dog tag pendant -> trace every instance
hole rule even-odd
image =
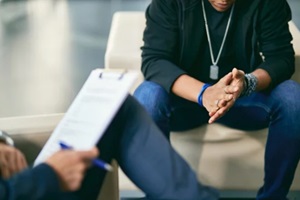
[[[210,68],[210,78],[213,80],[217,80],[218,79],[219,67],[216,65],[211,65]]]

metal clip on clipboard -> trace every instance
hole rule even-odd
[[[121,70],[123,71],[117,70],[108,70],[106,71],[101,71],[99,75],[99,78],[110,79],[114,79],[121,80],[123,77],[127,72],[127,70]]]

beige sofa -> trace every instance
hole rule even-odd
[[[263,164],[264,150],[267,133],[267,129],[250,132],[246,132],[233,129],[217,124],[211,124],[181,133],[175,133],[171,134],[171,141],[173,145],[186,159],[196,171],[200,180],[204,183],[215,186],[223,191],[253,191],[251,195],[252,197],[263,182]],[[113,17],[105,58],[105,68],[122,68],[132,70],[140,70],[141,60],[141,52],[140,47],[143,45],[142,38],[143,31],[145,27],[145,18],[143,12],[116,12]],[[296,64],[300,68],[300,35],[299,31],[291,21],[290,28],[293,35],[296,54]],[[119,180],[120,178],[120,189],[137,189],[120,171]],[[292,190],[300,191],[300,169],[298,169],[292,186]],[[300,82],[300,70],[292,78]],[[142,73],[138,82],[132,90],[143,80]]]

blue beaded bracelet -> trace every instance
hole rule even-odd
[[[211,86],[211,84],[205,83],[202,88],[198,96],[198,104],[201,106],[203,106],[202,99],[203,94],[206,89]]]

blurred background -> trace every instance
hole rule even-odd
[[[112,16],[115,11],[144,11],[149,3],[149,0],[30,0],[0,0],[0,117],[8,117],[57,113],[65,112],[76,95],[92,69],[104,67],[104,57]]]
[[[112,18],[114,12],[119,11],[144,11],[149,4],[151,0],[0,0],[0,118],[9,117],[15,117],[33,115],[44,115],[65,112],[85,81],[92,69],[104,67],[104,56]],[[292,10],[293,16],[293,20],[300,30],[300,0],[288,0]],[[141,195],[129,191],[121,191],[121,196],[130,196]]]
[[[151,0],[13,0],[0,0],[0,117],[9,117],[58,113],[65,112],[93,68],[102,68],[104,64],[104,57],[112,16],[115,11],[144,11]],[[300,29],[300,0],[288,0],[291,6],[295,22]]]

